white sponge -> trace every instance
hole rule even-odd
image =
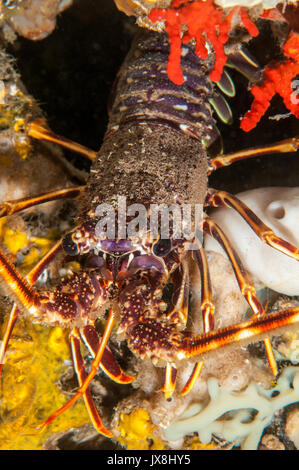
[[[212,211],[210,215],[223,230],[238,253],[245,267],[252,276],[268,287],[280,293],[288,295],[299,295],[299,262],[260,241],[258,237],[244,220],[233,208],[220,208]],[[237,194],[238,198],[248,205],[253,212],[280,237],[291,243],[299,248],[299,188],[273,187],[255,189]],[[205,250],[225,253],[217,242],[207,235],[204,240]]]

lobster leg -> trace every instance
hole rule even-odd
[[[9,216],[15,213],[34,206],[44,203],[56,200],[67,198],[75,198],[81,194],[85,186],[78,186],[75,187],[52,191],[38,195],[34,197],[27,198],[23,198],[11,201],[6,201],[0,204],[0,217]]]
[[[173,274],[178,275],[179,279],[174,279],[175,276],[171,276],[175,286],[176,296],[173,308],[167,315],[168,321],[171,323],[176,323],[180,327],[185,327],[187,320],[188,314],[189,280],[189,270],[187,265],[184,261],[179,269]],[[166,367],[163,368],[163,385],[161,390],[164,392],[164,397],[167,399],[171,397],[175,389],[176,383],[177,370],[174,364],[168,363]]]
[[[191,391],[197,380],[201,372],[204,362],[205,361],[201,361],[196,363],[190,376],[183,389],[181,390],[180,395],[182,396],[186,395]]]
[[[32,313],[34,308],[38,311],[40,302],[38,298],[35,299],[35,291],[29,292],[30,284],[34,284],[37,279],[46,266],[57,254],[62,248],[60,240],[27,276],[27,281],[23,280],[14,267],[6,259],[4,255],[2,256],[0,251],[0,271],[7,282],[8,278],[14,285],[14,292],[25,307]],[[88,378],[85,372],[83,361],[80,352],[80,348],[79,333],[74,329],[71,336],[71,342],[75,368],[78,375],[80,386],[85,386],[83,382]],[[98,414],[89,391],[86,388],[83,393],[88,411],[95,427],[100,433],[108,437],[112,437],[112,434],[104,427]],[[18,317],[19,313],[18,307],[14,305],[6,331],[0,352],[1,362],[3,362],[8,342],[14,325]],[[104,336],[104,344],[102,341],[97,349],[96,356],[97,364],[101,364],[101,355],[103,354],[107,361],[107,354],[105,357],[105,349],[113,323],[108,321],[109,330]],[[119,378],[121,383],[128,383],[132,381],[133,377],[124,374]],[[64,407],[43,423],[46,427],[53,419],[64,411]],[[122,372],[118,365],[115,360],[118,369]],[[109,352],[112,355],[108,350],[108,358],[110,358]]]
[[[170,323],[176,323],[180,327],[185,327],[187,321],[188,315],[189,286],[189,270],[187,265],[185,261],[183,261],[180,268],[176,270],[174,274],[170,277],[175,286],[176,296],[173,302],[173,307],[171,311],[167,314],[167,318]]]
[[[241,292],[257,317],[264,316],[264,310],[256,294],[255,288],[250,282],[246,273],[246,271],[238,255],[233,248],[225,235],[218,225],[213,220],[206,216],[203,220],[203,230],[217,240],[223,248],[227,254],[233,267]],[[278,370],[272,347],[268,337],[264,341],[269,364],[273,375],[277,375]]]
[[[73,359],[74,366],[78,377],[79,385],[82,386],[87,376],[85,369],[84,362],[80,350],[80,338],[78,329],[74,328],[71,333],[70,337]],[[90,416],[92,422],[96,430],[101,434],[110,438],[114,436],[110,431],[105,428],[99,415],[93,400],[90,390],[87,388],[83,395],[86,407]]]
[[[45,140],[62,146],[63,147],[82,155],[90,160],[94,160],[97,156],[97,152],[93,151],[82,145],[65,138],[54,133],[54,132],[47,128],[45,121],[42,119],[37,119],[28,123],[25,130],[28,136],[41,140]]]
[[[38,273],[42,271],[47,261],[49,261],[61,247],[61,242],[58,242],[45,259],[43,259],[31,275],[28,280],[22,278],[14,266],[6,258],[3,252],[0,249],[0,274],[6,282],[7,285],[22,306],[34,317],[39,321],[41,320],[41,315],[49,315],[54,311],[54,319],[59,312],[57,309],[57,304],[62,296],[63,301],[66,303],[67,315],[73,315],[71,307],[78,308],[73,305],[71,295],[65,299],[59,290],[48,294],[40,294],[32,288],[30,283],[38,278]],[[110,312],[108,322],[101,342],[93,363],[91,372],[86,379],[80,388],[76,397],[75,401],[84,393],[96,372],[99,366],[114,323],[114,314]],[[89,286],[87,278],[86,283],[82,288],[82,296],[81,301],[84,303],[87,299],[84,295],[90,296],[92,292],[88,293]],[[58,416],[71,405],[72,401],[69,405],[67,404],[59,410],[43,424],[47,425],[57,416]],[[6,342],[6,345],[11,331],[11,327],[15,322],[16,311],[11,318],[11,320]],[[78,298],[78,303],[80,299],[75,291],[74,298]],[[84,282],[84,276],[81,281]],[[70,302],[68,305],[68,298]]]
[[[19,315],[19,311],[17,306],[15,303],[10,313],[9,320],[4,333],[3,339],[0,343],[0,377],[2,372],[2,367],[4,363],[5,356],[10,338],[14,327]]]
[[[167,363],[166,367],[163,368],[163,385],[161,390],[165,393],[164,394],[165,399],[171,398],[172,395],[175,389],[176,382],[177,370],[174,364],[170,363]]]
[[[52,248],[27,275],[27,280],[30,284],[34,284],[42,272],[51,261],[52,261],[62,248],[61,245],[61,240],[52,247]],[[0,374],[1,376],[2,367],[4,360],[9,340],[13,330],[14,326],[19,315],[19,310],[16,304],[14,304],[11,311],[6,329],[4,335],[3,339],[0,346]]]
[[[46,420],[39,425],[38,428],[40,430],[49,425],[53,420],[59,416],[64,412],[78,400],[87,390],[89,385],[96,374],[98,370],[102,357],[111,333],[113,326],[115,322],[115,316],[114,312],[110,309],[108,318],[103,336],[101,341],[100,346],[94,359],[91,366],[91,370],[87,376],[84,379],[76,394],[64,405],[54,413]]]
[[[297,152],[299,148],[299,137],[295,137],[293,138],[287,139],[272,145],[256,148],[252,148],[237,152],[225,155],[220,155],[216,157],[211,159],[209,163],[209,174],[216,170],[225,166],[228,166],[235,162],[249,158],[265,155],[276,153],[282,153]]]
[[[194,251],[193,254],[199,267],[201,275],[201,308],[203,320],[203,329],[205,333],[209,332],[209,331],[214,329],[214,313],[215,307],[212,298],[212,293],[211,284],[207,261],[204,249],[201,245],[198,250]],[[187,382],[181,391],[180,395],[185,395],[191,391],[202,369],[203,365],[203,361],[196,363],[190,376]]]
[[[226,206],[234,209],[239,213],[261,240],[263,242],[293,258],[299,261],[299,252],[298,248],[277,236],[272,229],[263,223],[261,219],[243,202],[235,196],[231,195],[224,191],[219,191],[209,188],[205,204],[211,207],[221,207]]]
[[[247,344],[260,339],[266,334],[281,334],[283,328],[299,323],[299,307],[292,308],[258,317],[256,316],[247,321],[217,330],[213,330],[206,334],[202,334],[195,337],[188,336],[184,338],[181,345],[178,349],[177,355],[179,360],[193,357],[199,355],[204,355],[216,349],[235,343]]]
[[[5,284],[12,293],[18,302],[18,304],[28,311],[30,315],[34,316],[38,315],[39,305],[40,307],[40,301],[38,292],[33,289],[28,281],[23,278],[18,272],[12,263],[9,262],[4,253],[0,249],[0,274],[5,282]]]
[[[105,373],[114,381],[121,384],[129,384],[136,378],[125,373],[121,368],[115,359],[111,350],[108,346],[106,346],[100,364],[100,366]],[[85,344],[88,348],[92,355],[95,357],[99,348],[99,337],[93,325],[88,325],[80,330],[80,335]]]
[[[214,328],[214,315],[215,307],[212,298],[212,293],[211,284],[207,261],[206,257],[205,252],[202,245],[198,250],[194,251],[194,256],[199,267],[201,275],[201,296],[202,300],[201,304],[201,308],[203,319],[203,326],[204,332],[208,332]]]

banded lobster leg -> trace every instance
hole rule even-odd
[[[0,274],[18,301],[25,309],[31,315],[39,321],[43,317],[49,321],[51,313],[55,317],[61,313],[57,308],[57,300],[59,303],[59,291],[55,292],[58,296],[51,297],[45,293],[40,294],[32,288],[29,282],[21,277],[15,268],[6,258],[0,249]],[[92,374],[86,377],[82,368],[80,356],[78,352],[76,336],[73,334],[72,339],[72,343],[75,361],[75,365],[77,368],[80,381],[85,384],[89,377],[89,381],[85,386],[83,393],[84,397],[88,387],[99,366],[109,338],[114,322],[114,314],[110,311],[109,317],[101,343],[94,362],[92,368]],[[94,424],[98,426],[98,431],[107,436],[111,436],[110,432],[102,425],[101,420],[96,411],[88,392],[88,394],[85,398],[88,408],[92,415]],[[71,296],[64,299],[64,306],[68,315],[72,314],[71,307],[77,308],[72,302]],[[67,407],[63,406],[60,410],[58,410],[42,424],[42,427],[47,426],[51,421],[64,412]],[[80,301],[84,303],[84,297]],[[61,242],[56,245],[62,246]],[[88,282],[85,287],[88,288]],[[63,313],[60,318],[63,319]],[[68,300],[69,304],[65,301]]]
[[[241,201],[225,192],[209,189],[204,205],[216,207],[223,205],[235,208],[260,238],[271,246],[283,252],[288,255],[298,259],[299,253],[298,249],[275,235],[272,230],[268,227]],[[209,173],[223,167],[243,159],[264,155],[276,152],[281,153],[296,152],[299,147],[299,139],[293,138],[268,146],[246,150],[227,155],[223,155],[216,157],[209,162]],[[203,317],[204,335],[214,328],[214,307],[212,296],[211,287],[205,251],[201,248],[193,253],[200,270],[201,276],[201,287],[202,297],[201,308]],[[247,278],[245,270],[241,265],[238,256],[233,251],[230,245],[222,232],[218,231],[216,238],[220,241],[222,245],[227,243],[227,247],[226,251],[231,254],[230,258],[234,268],[242,293],[248,301],[257,317],[265,313],[257,298]],[[195,364],[194,368],[190,377],[180,394],[185,395],[191,390],[199,375],[203,365],[202,361]],[[275,376],[277,373],[277,367],[269,337],[264,340],[270,368]],[[206,230],[212,232],[211,222],[208,230],[206,222]],[[215,225],[214,230],[214,237],[217,230]],[[249,289],[246,294],[247,287]]]
[[[55,258],[62,248],[60,240],[52,248],[39,262],[29,273],[26,278],[29,283],[33,285],[37,280],[40,275],[51,261]],[[2,371],[2,365],[3,365],[8,344],[10,338],[15,324],[18,318],[20,312],[16,303],[14,303],[9,318],[8,322],[0,348],[0,376]]]
[[[0,206],[0,217],[9,216],[26,209],[43,203],[66,198],[75,198],[80,195],[84,188],[84,186],[79,186],[65,189],[51,191],[37,196],[8,201],[3,202]],[[60,240],[39,262],[30,272],[26,277],[29,284],[33,285],[46,267],[55,257],[62,248]],[[9,320],[4,335],[0,348],[0,375],[1,373],[3,364],[9,340],[16,322],[19,315],[19,310],[16,304],[14,304],[10,313]]]
[[[84,363],[80,349],[80,344],[83,340],[95,358],[100,347],[99,337],[92,323],[79,330],[76,326],[71,332],[70,337],[72,352],[74,366],[78,378],[79,386],[82,386],[87,377]],[[121,384],[130,384],[135,378],[135,377],[125,374],[116,361],[108,345],[106,346],[103,352],[102,358],[99,364],[105,373],[114,381]],[[96,430],[103,435],[110,438],[114,436],[110,431],[106,429],[95,406],[90,390],[88,387],[83,396],[84,398],[85,404],[93,424]]]
[[[271,228],[264,224],[262,220],[242,201],[239,198],[224,191],[219,191],[209,188],[207,194],[205,205],[211,207],[221,207],[225,206],[233,209],[237,211],[249,225],[259,238],[263,242],[287,255],[299,261],[299,249],[287,241],[282,239],[275,234]]]
[[[250,158],[258,157],[276,153],[288,153],[297,152],[299,149],[299,137],[294,137],[275,143],[271,145],[264,146],[257,148],[252,148],[229,154],[223,155],[219,155],[209,161],[209,174],[223,167],[228,166],[236,162]]]
[[[204,250],[201,245],[198,249],[193,252],[193,255],[196,261],[200,271],[201,277],[201,309],[203,321],[203,329],[204,333],[208,333],[210,331],[214,329],[214,316],[215,306],[213,302],[212,295],[211,283],[208,266],[206,255]],[[200,361],[195,364],[192,372],[188,380],[183,388],[179,394],[183,396],[191,391],[196,381],[199,376],[203,366],[204,362]]]
[[[232,263],[242,293],[255,313],[254,318],[265,314],[263,308],[258,299],[252,286],[247,277],[246,272],[242,265],[238,256],[234,251],[223,233],[217,225],[210,219],[206,218],[203,224],[204,230],[218,240],[225,249]],[[205,253],[202,247],[193,253],[200,270],[202,286],[201,285],[202,299],[201,308],[203,316],[204,335],[214,328],[214,306],[212,298],[212,294],[207,262]],[[255,221],[257,226],[263,227],[264,233],[268,235],[271,241],[275,240],[278,246],[284,247],[284,252],[289,253],[295,257],[298,250],[294,247],[281,240],[252,213],[249,224],[253,226]],[[193,371],[188,381],[183,389],[180,393],[184,395],[190,391],[199,375],[203,365],[203,361],[195,364]],[[264,340],[270,368],[275,376],[277,373],[277,367],[269,337]],[[214,205],[216,205],[216,194],[222,202],[226,193],[209,190],[206,202],[206,205],[211,205],[211,199]],[[240,206],[248,217],[249,211],[245,206]],[[232,200],[239,209],[238,200],[232,197]]]
[[[163,368],[163,380],[162,378],[163,384],[161,390],[164,394],[165,399],[170,399],[175,389],[176,383],[177,373],[177,369],[174,363],[167,362],[167,366]]]
[[[80,144],[70,140],[66,138],[56,134],[48,128],[44,119],[37,119],[28,123],[25,128],[25,131],[27,135],[36,139],[48,141],[59,145],[70,150],[82,155],[90,160],[94,160],[98,153]]]
[[[298,248],[277,236],[270,228],[263,223],[249,207],[236,197],[224,191],[219,191],[209,188],[207,192],[205,203],[206,206],[215,207],[227,206],[236,210],[244,219],[261,240],[263,242],[293,258],[299,260],[299,252]],[[210,160],[209,165],[209,174],[218,169],[242,160],[259,156],[263,156],[275,153],[286,153],[297,152],[299,148],[299,137],[293,137],[270,145],[257,148],[252,148],[226,155],[220,155]],[[232,263],[241,289],[248,283],[243,276],[245,271],[241,264],[238,256],[236,256],[224,235],[216,225],[209,221],[208,227],[206,221],[204,224],[206,231],[216,238],[220,243],[227,253]],[[269,338],[265,338],[265,345],[270,366],[273,373],[277,370],[276,364]],[[255,297],[258,300],[254,292],[254,298],[251,294],[251,303],[256,304],[257,310],[253,308],[256,316],[264,314],[256,302]],[[224,245],[227,245],[225,249]]]
[[[182,360],[202,355],[203,357],[214,350],[238,343],[244,345],[248,344],[254,341],[260,340],[270,333],[272,335],[280,335],[285,329],[289,329],[291,326],[299,323],[299,307],[294,307],[289,309],[263,315],[264,316],[255,316],[247,321],[217,330],[213,330],[206,334],[201,334],[193,337],[188,335],[183,339],[181,345],[178,347],[177,354],[178,359]]]
[[[136,378],[127,374],[123,371],[115,359],[113,354],[109,346],[106,346],[100,364],[101,369],[115,382],[121,384],[128,384],[132,382]],[[95,329],[93,324],[89,324],[79,330],[81,340],[82,340],[87,347],[94,358],[96,357],[99,347],[100,347],[99,336]]]
[[[115,322],[115,316],[114,312],[110,308],[108,318],[102,338],[101,342],[91,366],[91,370],[87,376],[84,368],[80,368],[76,369],[79,376],[80,387],[74,396],[64,405],[54,413],[46,420],[38,425],[38,429],[41,431],[44,427],[48,426],[51,422],[63,413],[78,400],[81,396],[85,396],[87,390],[91,382],[98,371],[102,358],[110,336],[113,327]],[[102,422],[100,426],[99,432],[106,436],[111,437],[110,431],[103,427]],[[75,350],[76,361],[81,364],[81,359],[79,353],[79,347],[77,353]],[[94,410],[90,407],[87,411],[91,412]],[[91,417],[94,421],[95,416]]]
[[[95,359],[100,347],[99,337],[92,323],[79,330],[77,327],[73,328],[70,337],[74,366],[78,378],[79,386],[82,386],[87,377],[84,363],[80,349],[80,343],[83,341]],[[108,345],[105,346],[99,365],[106,374],[114,381],[121,384],[130,384],[135,378],[135,377],[125,374],[115,359]],[[92,422],[96,430],[103,435],[110,438],[114,436],[110,431],[106,429],[95,406],[90,390],[88,387],[83,395],[86,407],[90,416]]]
[[[183,332],[181,343],[176,348],[174,358],[179,361],[197,356],[202,356],[202,360],[208,354],[217,349],[233,344],[238,343],[247,344],[255,340],[261,339],[267,333],[275,334],[276,330],[280,335],[283,328],[299,323],[299,307],[295,307],[259,317],[254,318],[244,322],[217,330],[213,330],[208,333],[204,333],[193,337]],[[44,426],[50,423],[58,416],[72,405],[84,394],[93,378],[97,372],[102,352],[102,346],[97,353],[92,365],[90,372],[74,396],[59,410],[39,426]],[[110,310],[109,317],[103,337],[101,345],[107,341],[114,323],[114,314]]]
[[[0,273],[12,293],[17,300],[19,305],[38,321],[45,322],[51,324],[52,318],[55,325],[57,321],[57,316],[61,315],[61,321],[65,320],[65,327],[69,325],[68,319],[74,320],[78,308],[82,311],[84,316],[84,309],[88,309],[88,302],[93,292],[95,301],[100,295],[101,289],[100,285],[92,289],[94,281],[86,276],[70,281],[67,291],[69,291],[71,286],[75,284],[80,288],[76,293],[76,288],[69,294],[63,294],[63,286],[61,290],[57,289],[52,292],[44,292],[40,294],[32,288],[30,282],[34,282],[46,265],[61,249],[62,242],[59,241],[33,271],[27,280],[23,279],[14,266],[7,259],[0,249]],[[124,373],[118,365],[109,349],[106,350],[107,344],[114,322],[114,314],[110,311],[109,318],[100,344],[96,353],[91,372],[88,376],[85,375],[84,370],[81,365],[81,359],[78,352],[77,341],[75,332],[71,337],[71,339],[75,362],[75,367],[78,372],[79,382],[83,384],[84,390],[82,393],[84,396],[89,384],[103,361],[103,369],[112,377],[117,381],[123,383],[130,383],[134,378]],[[94,423],[97,427],[98,431],[107,436],[111,437],[110,433],[102,424],[89,395],[84,398]],[[13,327],[18,316],[18,308],[14,307],[11,315],[1,355],[4,356],[6,347]],[[56,417],[63,413],[69,406],[64,406],[58,410],[43,423],[42,427],[47,426]],[[65,312],[58,309],[62,302]],[[86,380],[90,380],[86,386]],[[92,305],[93,301],[89,304]]]
[[[80,347],[80,338],[78,328],[74,328],[71,333],[70,337],[73,360],[73,362],[80,386],[83,384],[86,379],[87,375],[85,369],[84,362],[81,354]],[[90,390],[87,388],[83,395],[85,403],[87,409],[92,422],[96,430],[101,434],[109,438],[113,438],[113,435],[103,424],[99,414],[94,403]],[[50,423],[49,419],[45,422],[45,426]]]
[[[171,280],[174,284],[174,290],[177,294],[173,300],[173,307],[167,315],[167,320],[171,323],[175,323],[180,328],[184,328],[186,324],[188,316],[189,283],[189,269],[186,261],[183,261],[181,265],[171,277]],[[177,370],[174,363],[168,363],[163,369],[163,380],[162,378],[163,385],[161,389],[163,392],[166,399],[170,398],[175,390],[177,374]]]
[[[167,320],[171,323],[176,323],[180,329],[186,326],[188,315],[189,286],[189,268],[187,262],[183,260],[180,267],[171,275],[171,281],[174,285],[175,296],[172,300],[173,305],[171,311],[167,315]]]
[[[57,200],[68,198],[75,198],[79,196],[82,192],[85,186],[77,186],[63,189],[50,191],[33,197],[24,198],[13,200],[6,201],[0,204],[0,218],[5,216],[9,216],[21,211],[37,205]]]
[[[82,340],[82,334],[85,339],[85,343],[88,344],[95,358],[100,347],[98,334],[92,325],[86,325],[80,333],[79,329],[75,327],[72,331],[70,337],[73,357],[73,361],[77,375],[80,387],[83,385],[87,377],[87,375],[80,349],[80,343]],[[100,364],[102,368],[110,378],[119,383],[126,384],[131,383],[134,379],[134,377],[127,375],[123,372],[114,358],[110,349],[107,345],[104,350]],[[101,434],[107,437],[113,437],[112,432],[105,428],[95,405],[89,388],[87,388],[83,395],[86,407],[92,422],[96,430]]]
[[[212,298],[211,284],[206,256],[202,245],[198,250],[194,251],[193,255],[199,267],[201,275],[201,309],[203,320],[203,328],[205,333],[206,333],[214,328],[214,313],[215,307]],[[179,320],[179,324],[185,326],[186,324],[188,312],[189,277],[187,274],[183,274],[178,296],[181,300],[180,304],[177,303],[175,309],[175,315],[172,311],[168,316],[170,323],[176,318]],[[168,364],[164,371],[164,384],[162,390],[165,394],[165,398],[169,398],[172,394],[175,388],[176,374],[176,369],[174,364]],[[187,394],[191,391],[199,376],[203,366],[203,360],[195,364],[191,374],[184,387],[180,392],[182,396]],[[186,272],[188,268],[183,266],[183,270]],[[178,310],[181,315],[176,315]]]
[[[203,320],[203,329],[205,333],[206,333],[214,329],[214,316],[215,306],[213,302],[212,295],[211,281],[210,278],[207,260],[205,252],[201,245],[198,250],[194,251],[193,255],[198,265],[200,271],[201,277],[201,308]]]
[[[260,317],[265,315],[265,311],[258,298],[254,287],[251,282],[250,282],[245,269],[238,255],[223,232],[213,219],[205,216],[202,222],[203,230],[217,240],[227,254],[234,270],[236,278],[242,294],[252,309],[255,314],[253,318]],[[264,341],[269,365],[274,376],[276,376],[278,372],[277,366],[270,340],[268,337]]]

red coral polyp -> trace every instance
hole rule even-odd
[[[223,68],[227,59],[224,50],[224,45],[228,39],[228,35],[231,29],[231,23],[234,13],[239,12],[241,20],[244,26],[251,36],[257,36],[258,32],[257,28],[249,18],[245,9],[238,7],[233,8],[228,15],[224,16],[222,9],[218,8],[214,5],[213,0],[196,0],[192,3],[188,0],[174,0],[169,8],[161,9],[153,9],[149,15],[149,19],[153,22],[161,21],[165,21],[165,29],[169,37],[170,47],[170,52],[167,69],[168,76],[175,84],[180,85],[184,83],[184,78],[180,64],[182,43],[189,43],[193,38],[196,42],[196,53],[201,59],[206,59],[208,55],[208,51],[206,47],[206,39],[212,44],[215,55],[215,60],[214,67],[210,75],[211,79],[216,82],[220,80]]]
[[[281,96],[287,109],[297,118],[299,118],[299,97],[292,87],[294,78],[299,74],[299,33],[291,33],[283,48],[285,56],[290,58],[283,63],[272,63],[265,69],[262,84],[252,87],[251,92],[254,96],[254,100],[249,111],[245,115],[241,122],[241,128],[247,132],[251,130],[255,127],[267,110],[274,95],[277,93]]]

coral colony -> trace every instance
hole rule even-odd
[[[284,54],[288,59],[281,63],[273,62],[265,69],[264,74],[263,83],[252,87],[251,92],[254,96],[254,100],[251,107],[251,110],[247,112],[241,122],[241,128],[247,132],[253,129],[267,110],[274,95],[277,93],[282,97],[285,105],[297,119],[299,117],[299,96],[297,96],[292,86],[293,82],[295,86],[297,81],[293,79],[299,74],[299,33],[291,33],[283,48]]]
[[[215,54],[215,64],[210,76],[211,79],[216,82],[220,80],[223,68],[226,63],[227,58],[224,51],[224,45],[228,39],[228,34],[231,28],[232,19],[235,13],[239,13],[243,24],[250,35],[254,37],[258,35],[258,30],[254,24],[249,18],[245,9],[240,7],[234,7],[225,17],[222,9],[215,6],[213,0],[201,1],[197,1],[190,3],[186,0],[174,0],[170,8],[162,9],[153,9],[148,18],[153,22],[165,20],[165,25],[166,31],[169,37],[170,47],[170,52],[167,72],[170,79],[179,86],[185,81],[183,75],[180,65],[181,47],[182,43],[189,43],[193,38],[196,42],[196,53],[201,59],[206,59],[208,55],[208,50],[206,46],[206,38],[210,41],[213,47]],[[188,29],[183,34],[181,39],[181,34],[184,24]]]
[[[165,29],[169,37],[170,51],[167,70],[169,78],[176,84],[180,85],[184,83],[183,73],[180,64],[182,49],[182,44],[195,40],[196,44],[196,53],[201,59],[206,59],[208,55],[206,40],[210,42],[214,50],[215,56],[215,64],[210,76],[212,81],[219,81],[227,59],[224,50],[224,46],[228,39],[231,28],[232,20],[235,14],[239,15],[242,23],[252,37],[259,35],[257,27],[250,19],[245,7],[234,6],[226,16],[222,9],[214,4],[213,0],[196,0],[192,3],[188,0],[173,0],[169,8],[153,8],[148,17],[152,22],[165,21]],[[295,78],[299,71],[299,33],[291,32],[283,48],[284,54],[287,59],[280,63],[273,63],[266,67],[262,84],[253,86],[251,90],[254,99],[251,110],[245,115],[241,122],[241,128],[247,132],[254,128],[269,107],[272,98],[277,92],[283,99],[286,107],[298,118],[299,114],[298,99],[294,90],[297,82]],[[261,17],[268,17],[264,12]]]

